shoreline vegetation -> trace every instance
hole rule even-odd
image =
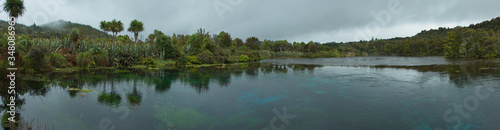
[[[448,58],[491,59],[500,57],[500,17],[477,24],[473,24],[468,27],[442,28],[435,30],[425,30],[413,37],[386,39],[374,39],[367,41],[340,43],[331,42],[322,44],[317,42],[289,42],[285,40],[261,40],[256,37],[249,37],[245,40],[231,37],[229,33],[223,31],[217,34],[212,34],[200,28],[196,33],[190,35],[186,34],[178,34],[166,35],[157,29],[143,41],[138,38],[144,27],[143,23],[134,19],[127,30],[135,35],[132,39],[127,35],[117,35],[124,30],[124,24],[120,20],[101,21],[100,30],[95,29],[87,25],[76,24],[62,20],[40,26],[34,25],[29,26],[17,25],[17,34],[15,50],[16,64],[20,66],[20,72],[27,74],[40,74],[54,72],[71,72],[81,70],[110,69],[114,70],[139,69],[154,69],[211,66],[223,66],[229,64],[239,64],[259,61],[264,59],[285,58],[319,58],[342,57],[371,56],[444,56]],[[0,34],[0,74],[6,74],[7,62],[6,57],[8,36],[4,21],[2,20]],[[55,30],[49,27],[64,24],[66,29]]]

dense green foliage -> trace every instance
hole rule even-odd
[[[27,72],[32,73],[38,73],[46,71],[49,71],[51,68],[48,66],[49,64],[48,58],[45,56],[49,54],[48,48],[44,46],[38,45],[39,46],[34,46],[23,59],[24,64],[24,68],[25,68]]]
[[[450,32],[447,40],[447,44],[445,44],[445,56],[451,58],[473,58],[484,59],[497,58],[500,54],[498,50],[500,49],[498,36],[500,35],[493,31],[494,30],[486,31],[480,28],[476,30],[469,28],[457,28]]]
[[[165,59],[177,59],[180,55],[179,56],[180,52],[173,44],[172,46],[171,37],[165,35],[161,35],[157,37],[155,41],[156,41],[155,44],[158,49],[159,49],[160,53],[160,57],[164,58]]]
[[[340,52],[345,54],[350,53],[359,56],[372,55],[377,56],[381,55],[390,56],[445,56],[449,58],[475,58],[479,59],[488,58],[500,58],[500,53],[498,53],[500,42],[500,17],[477,24],[473,24],[468,27],[442,28],[429,30],[425,30],[418,34],[412,37],[387,39],[385,40],[373,39],[369,41],[364,41],[344,43],[330,43],[324,44],[334,49],[334,51]],[[319,46],[318,50],[323,51],[322,46]]]
[[[78,29],[74,28],[73,28],[70,33],[69,36],[71,40],[72,42],[73,40],[73,42],[76,46],[77,48],[78,46],[78,41],[80,38],[80,34]]]
[[[91,66],[93,62],[94,64],[96,63],[92,61],[94,61],[92,56],[90,52],[82,52],[84,53],[79,53],[76,58],[76,62],[77,66],[84,68],[86,68],[90,67],[90,64]]]
[[[60,54],[58,53],[49,53],[46,57],[48,60],[49,66],[51,66],[57,68],[62,68],[66,67],[66,58]]]
[[[115,40],[111,42],[104,37],[96,38],[89,38],[86,31],[76,27],[64,35],[58,36],[64,38],[37,38],[30,34],[26,35],[22,34],[16,38],[16,56],[23,60],[18,62],[24,66],[24,71],[31,72],[42,72],[54,67],[71,67],[76,65],[85,68],[101,66],[128,67],[135,65],[144,65],[148,67],[183,66],[206,64],[226,64],[257,61],[269,58],[307,58],[330,57],[377,56],[445,56],[451,58],[499,58],[500,30],[497,30],[500,17],[467,27],[443,28],[432,30],[425,30],[413,37],[386,39],[387,40],[375,39],[365,41],[342,43],[330,43],[322,44],[315,42],[290,42],[286,40],[278,40],[274,41],[265,39],[261,41],[256,37],[249,37],[244,40],[237,38],[233,39],[229,33],[223,32],[213,35],[201,28],[195,33],[190,35],[186,34],[179,34],[167,35],[156,29],[144,42],[139,40],[135,44],[128,35],[116,35],[124,29],[122,21],[114,20],[109,22],[101,21],[100,28],[105,32],[112,32]],[[143,30],[143,23],[136,20],[131,22],[129,30],[135,33]],[[6,49],[7,34],[0,35],[1,47]],[[40,68],[39,64],[49,65]],[[7,55],[0,55],[3,60]],[[7,50],[1,49],[1,54]],[[95,35],[103,32],[99,31]],[[139,27],[131,27],[137,25]]]

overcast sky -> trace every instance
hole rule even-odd
[[[422,30],[443,27],[465,26],[500,16],[500,0],[494,0],[25,0],[26,13],[17,22],[29,25],[34,23],[38,25],[61,19],[67,21],[90,25],[99,29],[99,22],[103,20],[109,21],[113,19],[121,20],[125,24],[125,31],[120,34],[132,35],[126,29],[134,18],[144,23],[145,31],[140,34],[146,37],[156,28],[167,34],[193,34],[201,27],[213,34],[222,31],[229,32],[232,36],[244,39],[251,36],[255,36],[262,40],[267,39],[271,40],[306,41],[328,42],[335,41],[340,42],[364,40],[368,40],[372,37],[379,38],[387,38],[413,36]],[[6,12],[1,12],[2,17],[7,18]]]

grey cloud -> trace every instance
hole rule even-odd
[[[161,30],[167,34],[192,34],[199,28],[204,28],[212,33],[223,31],[229,32],[235,37],[245,38],[251,36],[256,36],[262,39],[278,40],[283,39],[291,39],[299,41],[317,41],[321,42],[336,41],[346,41],[361,40],[354,37],[355,33],[364,28],[371,23],[376,21],[370,12],[378,12],[387,9],[387,5],[391,0],[241,0],[240,4],[233,5],[228,2],[231,0],[218,0],[230,6],[232,10],[224,14],[224,20],[220,19],[213,5],[214,0],[84,0],[46,0],[50,1],[57,1],[60,10],[54,15],[48,15],[46,22],[61,19],[89,25],[98,28],[99,21],[116,19],[121,20],[127,28],[130,20],[137,19],[144,22],[146,30],[141,35],[146,36],[155,29]],[[466,22],[478,22],[490,19],[498,16],[500,1],[494,0],[399,0],[403,12],[393,15],[388,25],[381,28],[381,34],[374,37],[386,38],[413,35],[428,25],[447,25]],[[27,12],[20,21],[25,24],[31,24],[36,18],[40,19],[40,12],[45,12],[39,1],[26,1]],[[126,31],[121,34],[132,35]],[[417,25],[410,28],[410,24]],[[7,16],[3,12],[1,16]]]

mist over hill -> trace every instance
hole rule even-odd
[[[59,21],[54,21],[46,24],[38,25],[34,24],[29,26],[21,24],[15,24],[16,32],[19,35],[25,35],[32,38],[59,38],[67,36],[67,34],[72,30],[70,29],[77,28],[80,32],[82,37],[85,38],[102,38],[106,36],[107,34],[89,25],[88,25],[76,23],[69,22],[71,21],[57,20]],[[4,33],[8,30],[5,29],[9,26],[6,21],[0,20],[0,26],[1,30],[0,31]]]

